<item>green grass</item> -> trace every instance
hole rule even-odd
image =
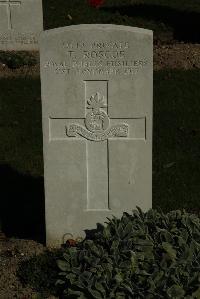
[[[154,72],[154,130],[153,135],[154,139],[153,146],[153,208],[161,207],[165,211],[182,208],[192,211],[200,211],[200,186],[199,182],[200,166],[200,97],[200,70],[185,71],[166,70]],[[0,86],[1,112],[0,135],[1,140],[0,155],[1,163],[9,164],[13,168],[22,173],[34,176],[43,176],[42,139],[41,110],[40,93],[40,80],[26,79],[20,79],[0,79]]]
[[[200,172],[200,98],[200,80],[199,82],[200,71],[176,71],[168,70],[155,73],[154,82],[154,129],[153,166],[153,206],[156,207],[160,206],[165,212],[173,209],[183,208],[200,211],[200,186],[199,182]]]
[[[0,150],[0,164],[9,164],[11,167],[16,169],[20,172],[30,174],[34,176],[42,175],[43,171],[42,144],[42,136],[41,123],[42,119],[41,112],[40,87],[40,81],[28,78],[20,78],[16,79],[12,78],[13,79],[0,79],[0,109],[1,107],[0,134],[1,143]]]

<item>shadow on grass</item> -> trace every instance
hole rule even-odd
[[[45,229],[44,186],[43,178],[41,177],[36,178],[28,175],[24,175],[11,168],[10,166],[5,164],[6,165],[0,165],[1,191],[0,213],[0,217],[2,224],[2,230],[6,235],[8,237],[13,237],[31,239],[39,242],[45,244]]]
[[[139,5],[125,6],[118,6],[108,7],[102,8],[102,10],[113,13],[117,12],[121,15],[132,17],[140,17],[151,21],[155,21],[171,27],[172,27],[173,31],[173,37],[175,40],[187,42],[198,43],[200,42],[200,13],[187,11],[182,11],[165,6],[145,4],[137,4]]]
[[[200,186],[199,182],[200,174],[200,161],[199,157],[200,149],[200,120],[199,116],[200,112],[199,97],[200,91],[199,70],[186,71],[178,70],[165,70],[154,73],[154,103],[153,126],[153,208],[156,209],[159,207],[165,212],[178,209],[186,209],[188,212],[200,214]]]

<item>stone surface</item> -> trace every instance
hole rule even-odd
[[[78,25],[46,31],[41,34],[40,42],[43,118],[45,194],[46,200],[46,222],[47,244],[52,245],[59,245],[65,233],[70,233],[75,237],[84,236],[84,230],[95,228],[97,223],[103,223],[107,217],[114,215],[120,217],[124,211],[131,212],[137,205],[144,210],[151,208],[152,200],[152,140],[153,56],[152,32],[144,29],[115,25]]]
[[[0,50],[38,50],[38,38],[40,33],[43,29],[43,21],[42,4],[42,0],[0,0]]]

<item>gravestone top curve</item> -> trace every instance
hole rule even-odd
[[[153,36],[153,32],[152,30],[136,27],[126,26],[122,25],[108,24],[80,24],[78,25],[74,25],[57,28],[46,30],[41,33],[40,36],[41,40],[45,35],[57,34],[56,33],[60,34],[67,31],[76,30],[105,30],[107,31],[111,29],[114,30],[120,30],[130,32],[128,31],[132,32],[146,34]]]

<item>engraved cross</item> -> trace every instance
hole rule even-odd
[[[21,1],[19,0],[0,0],[0,5],[6,5],[7,7],[7,12],[8,24],[8,28],[9,30],[13,29],[12,20],[12,14],[11,9],[12,11],[12,6],[19,5],[17,6],[21,5]]]
[[[57,125],[65,126],[65,139],[69,140],[80,140],[82,139],[86,141],[86,153],[87,175],[87,202],[86,211],[107,211],[111,209],[110,204],[110,188],[109,184],[110,176],[110,155],[112,154],[110,151],[110,142],[129,140],[146,140],[146,117],[118,118],[111,118],[109,115],[108,90],[108,81],[104,80],[85,81],[85,118],[67,118],[63,119],[53,118],[50,119],[50,140],[59,140],[58,134]]]

